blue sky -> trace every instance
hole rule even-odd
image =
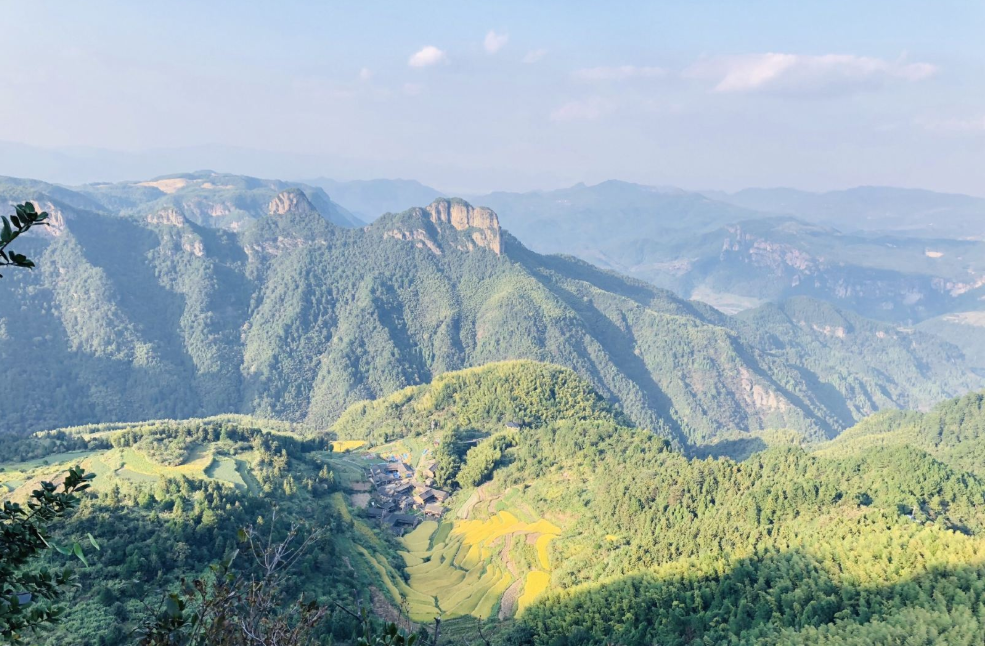
[[[212,146],[270,151],[269,159],[285,160],[283,176],[324,174],[343,179],[385,176],[414,178],[450,191],[545,188],[615,178],[657,185],[733,189],[749,186],[791,186],[817,190],[878,183],[985,194],[980,175],[985,156],[985,2],[967,2],[471,2],[385,3],[5,2],[0,7],[4,36],[0,41],[0,140],[53,148],[88,147],[127,151]],[[251,171],[244,155],[240,166],[215,170]],[[203,152],[203,166],[216,160]]]

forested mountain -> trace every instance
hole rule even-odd
[[[365,223],[331,200],[322,189],[303,184],[204,171],[164,176],[141,182],[97,183],[74,187],[65,187],[34,180],[0,178],[0,200],[12,202],[38,201],[58,219],[72,216],[74,210],[81,209],[94,212],[135,217],[139,219],[184,219],[206,227],[236,230],[257,219],[272,214],[272,201],[279,193],[292,188],[301,188],[320,214],[334,224],[344,227],[360,227]]]
[[[759,644],[978,643],[985,632],[985,565],[985,485],[917,432],[913,442],[850,444],[847,451],[776,447],[739,462],[728,459],[688,459],[650,431],[636,428],[574,372],[560,367],[521,360],[444,374],[433,382],[350,407],[330,430],[310,433],[286,424],[239,417],[83,427],[4,442],[14,459],[0,464],[0,487],[14,500],[35,482],[74,460],[96,473],[95,492],[63,531],[67,534],[91,532],[104,548],[81,577],[64,622],[37,642],[52,646],[83,640],[109,645],[129,643],[128,631],[147,618],[146,604],[234,547],[236,527],[279,509],[281,524],[299,518],[331,529],[299,565],[289,587],[328,603],[354,604],[352,588],[371,593],[374,610],[428,625],[440,613],[445,643],[465,643],[475,638],[475,616],[487,620],[485,638],[496,644]],[[449,497],[445,513],[399,538],[369,514],[370,469],[383,463],[380,455],[419,465],[430,459]],[[924,418],[911,414],[880,414],[868,421],[891,434],[912,420],[927,419],[926,430],[943,421],[947,445],[957,447],[980,436],[982,396],[944,403]],[[338,610],[320,628],[323,639],[350,640],[358,626]],[[328,448],[338,438],[371,443],[358,453],[336,454]]]
[[[384,216],[365,229],[345,229],[329,222],[298,188],[274,195],[260,218],[244,220],[239,232],[202,226],[176,209],[107,215],[69,206],[59,207],[48,236],[24,243],[42,269],[4,278],[0,315],[3,362],[34,367],[35,384],[47,392],[46,399],[14,402],[5,411],[8,428],[30,430],[78,423],[245,412],[320,425],[330,424],[353,401],[381,396],[453,369],[518,358],[552,361],[576,369],[636,422],[683,445],[705,442],[738,431],[787,427],[815,439],[831,436],[863,415],[887,407],[924,407],[982,384],[951,347],[929,336],[867,323],[848,324],[826,344],[818,332],[842,315],[825,308],[799,307],[797,318],[780,332],[756,319],[731,319],[708,307],[569,258],[534,254],[500,227],[495,213],[457,200],[437,200],[428,207]]]
[[[791,218],[767,218],[731,224],[678,245],[642,243],[636,255],[623,256],[631,272],[656,284],[730,310],[765,301],[775,301],[801,295],[825,300],[875,319],[912,324],[941,314],[978,306],[985,291],[985,242],[891,236],[851,235]]]
[[[981,374],[985,374],[985,308],[979,300],[979,308],[955,312],[926,320],[918,325],[917,329],[933,334],[959,347],[970,363]]]
[[[816,452],[825,455],[853,455],[868,447],[879,446],[912,446],[928,452],[955,469],[973,473],[980,477],[985,477],[985,393],[976,392],[960,398],[943,402],[926,413],[910,411],[889,411],[870,416],[832,441],[821,445]]]
[[[499,212],[505,226],[536,251],[571,253],[601,266],[637,277],[730,312],[799,295],[809,295],[881,320],[912,323],[947,313],[978,308],[985,291],[985,244],[975,232],[985,218],[985,201],[976,198],[887,189],[860,189],[822,196],[790,192],[804,199],[727,201],[730,196],[717,193],[699,194],[611,181],[593,186],[578,185],[564,190],[518,194],[495,193],[475,199]],[[914,229],[929,223],[941,226]]]

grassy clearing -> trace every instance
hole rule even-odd
[[[209,478],[227,482],[231,484],[238,489],[247,489],[248,485],[239,471],[238,461],[228,457],[223,456],[215,459],[204,471],[205,475]]]
[[[356,450],[366,445],[365,440],[336,440],[331,443],[333,453],[343,453]]]
[[[212,464],[214,457],[210,452],[206,452],[203,448],[198,447],[191,453],[189,461],[177,466],[163,465],[153,461],[140,452],[132,448],[117,449],[104,453],[101,460],[119,474],[124,470],[150,476],[184,475],[189,477],[207,479],[206,471]]]
[[[261,489],[259,481],[255,477],[246,461],[241,459],[235,459],[235,465],[237,472],[252,494],[258,494]]]

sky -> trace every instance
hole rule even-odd
[[[547,2],[177,2],[7,2],[0,3],[0,132],[0,172],[62,181],[76,161],[78,177],[112,180],[132,172],[177,172],[205,168],[297,180],[321,175],[343,180],[391,176],[416,179],[448,192],[543,189],[614,179],[701,190],[777,186],[823,191],[859,185],[888,185],[985,195],[985,2],[835,1]]]

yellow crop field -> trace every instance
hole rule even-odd
[[[356,450],[366,445],[366,442],[362,440],[337,440],[331,442],[332,451],[336,453],[341,453]]]
[[[439,613],[446,618],[469,615],[486,618],[493,614],[503,595],[518,576],[523,577],[513,560],[512,548],[525,543],[535,545],[539,569],[526,574],[523,603],[529,603],[548,587],[550,580],[549,544],[561,533],[561,529],[546,519],[523,521],[510,511],[500,511],[487,518],[439,523],[432,521],[423,523],[399,540],[407,550],[399,552],[404,561],[407,582],[393,580],[392,584],[399,588],[408,587],[414,595],[405,595],[413,621],[428,621]],[[421,598],[435,600],[432,604],[422,603]]]
[[[536,548],[540,564],[543,569],[549,571],[550,569],[550,561],[548,549],[549,543],[557,536],[554,534],[543,534],[536,539]]]
[[[426,551],[430,544],[430,539],[438,527],[438,523],[434,521],[424,521],[411,532],[400,539],[400,542],[411,552],[417,552]]]
[[[528,573],[525,582],[523,592],[518,601],[518,614],[522,613],[524,609],[528,606],[548,588],[550,581],[550,575],[545,572],[535,570]]]

